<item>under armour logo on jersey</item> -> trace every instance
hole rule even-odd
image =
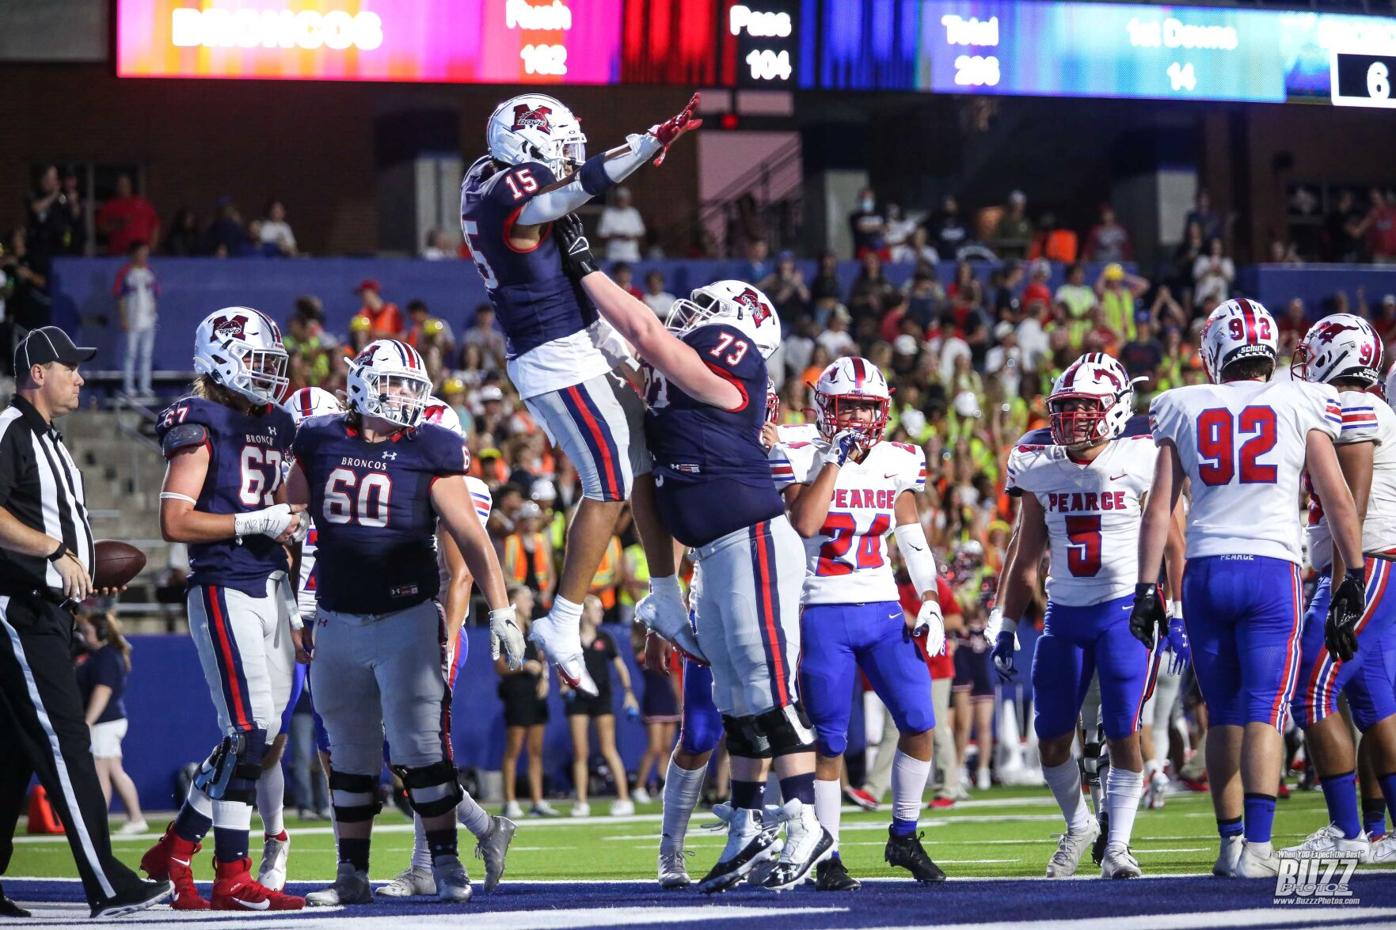
[[[535,129],[547,134],[551,134],[550,114],[551,110],[549,106],[530,107],[526,104],[517,104],[514,108],[514,122],[511,128],[516,131],[528,128]]]
[[[381,458],[385,460],[394,460],[398,457],[398,453],[394,451],[386,451],[382,453]]]
[[[754,322],[759,325],[764,323],[770,316],[770,309],[762,300],[760,294],[753,288],[747,287],[739,294],[732,298],[735,303],[749,311]]]
[[[245,340],[246,327],[248,320],[244,315],[237,314],[220,317],[213,321],[212,328],[214,333],[222,338],[229,339]]]

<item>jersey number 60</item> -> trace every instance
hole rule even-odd
[[[354,471],[346,468],[336,468],[330,472],[325,487],[323,507],[324,519],[330,523],[339,524],[355,523],[370,527],[384,527],[388,524],[389,507],[392,485],[391,479],[386,473],[372,472],[360,478]],[[353,494],[357,484],[357,496]]]

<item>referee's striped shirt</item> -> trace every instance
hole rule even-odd
[[[0,505],[25,525],[63,542],[90,574],[93,561],[93,542],[86,505],[82,475],[59,434],[24,397],[16,395],[0,415]],[[48,588],[62,600],[62,579],[55,566],[43,556],[27,556],[0,548],[0,596]]]

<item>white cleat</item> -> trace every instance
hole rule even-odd
[[[1389,834],[1370,844],[1370,849],[1367,861],[1374,864],[1389,862],[1396,858],[1396,836]]]
[[[1156,810],[1164,808],[1166,796],[1169,784],[1169,780],[1167,776],[1161,769],[1155,768],[1148,780],[1148,784],[1145,795],[1147,809]]]
[[[1212,874],[1217,877],[1228,878],[1236,877],[1236,870],[1244,845],[1244,838],[1240,835],[1221,838],[1219,853],[1212,870]]]
[[[1281,850],[1281,854],[1294,856],[1306,854],[1357,858],[1361,863],[1371,861],[1372,846],[1363,835],[1350,839],[1344,837],[1341,829],[1335,824],[1331,823],[1311,834],[1301,844]]]
[[[1275,852],[1271,843],[1257,843],[1245,842],[1234,871],[1234,876],[1240,878],[1268,878],[1278,874],[1279,864],[1279,855]]]
[[[1137,861],[1128,847],[1108,846],[1102,861],[1101,870],[1101,877],[1108,879],[1129,879],[1141,877],[1142,872]]]
[[[436,883],[430,868],[413,867],[409,866],[389,882],[375,889],[374,894],[391,898],[401,898],[432,895],[436,893]]]
[[[357,870],[348,862],[340,862],[335,882],[329,887],[307,894],[305,898],[306,905],[311,907],[367,904],[372,902],[373,896],[366,872]]]
[[[762,811],[734,808],[723,802],[714,806],[712,813],[727,826],[728,839],[718,861],[698,884],[700,890],[708,894],[727,890],[747,876],[759,860],[764,859],[776,839],[775,829],[764,824]]]
[[[758,854],[750,871],[746,877],[746,884],[753,886],[762,886],[767,878],[778,863],[780,856],[784,849],[784,841],[777,837],[767,849]]]
[[[457,857],[443,854],[434,861],[431,869],[435,883],[435,890],[440,901],[450,903],[465,903],[471,899],[473,892],[466,870]]]
[[[591,697],[596,697],[600,691],[585,668],[578,624],[566,624],[549,614],[533,622],[529,638],[557,669],[559,674],[566,683],[581,693]]]
[[[657,863],[658,880],[661,887],[667,889],[671,889],[687,887],[692,881],[686,867],[686,854],[684,850],[675,850],[667,851],[661,850],[658,856]]]
[[[775,866],[762,882],[762,888],[779,891],[796,886],[812,873],[818,863],[833,855],[833,840],[831,835],[818,821],[813,805],[802,804],[798,799],[790,799],[779,809],[774,819],[786,824],[785,846]]]
[[[1056,850],[1048,862],[1045,873],[1047,878],[1057,879],[1072,878],[1076,873],[1081,859],[1086,851],[1090,849],[1100,834],[1099,824],[1095,818],[1091,818],[1087,829],[1079,833],[1064,832],[1061,836]]]
[[[490,893],[498,885],[505,871],[507,852],[518,825],[508,818],[495,816],[491,818],[491,825],[485,834],[478,839],[475,853],[476,857],[483,861],[485,869],[484,890]]]
[[[280,891],[284,890],[287,877],[287,866],[289,854],[290,841],[289,835],[285,841],[272,837],[266,837],[257,879],[258,883],[271,890]]]

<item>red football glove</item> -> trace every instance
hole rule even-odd
[[[700,100],[700,93],[695,93],[682,111],[668,120],[648,130],[664,147],[652,163],[656,166],[662,165],[671,144],[684,134],[701,126],[703,119],[694,119],[693,115]]]

